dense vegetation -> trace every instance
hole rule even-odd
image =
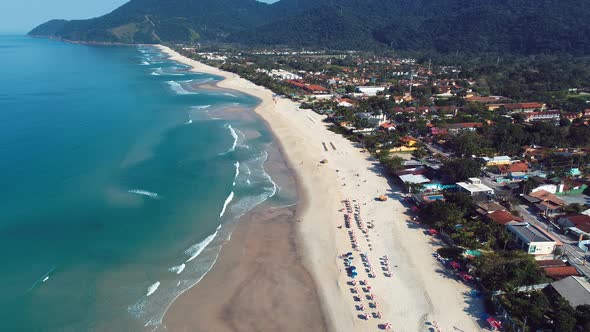
[[[590,52],[590,40],[586,37],[590,31],[587,18],[590,13],[590,3],[583,0],[547,0],[540,2],[524,0],[356,0],[283,0],[271,5],[249,0],[133,0],[113,12],[96,19],[44,24],[32,31],[32,35],[48,35],[77,40],[116,42],[197,42],[218,41],[252,45],[282,45],[296,47],[355,49],[360,48],[431,51],[450,53],[506,52],[520,54],[563,53],[582,55]]]

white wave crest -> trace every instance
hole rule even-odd
[[[206,109],[212,106],[210,105],[203,105],[199,106],[195,106],[192,108],[199,109]]]
[[[223,93],[223,95],[232,97],[237,98],[237,96],[233,94],[229,93],[225,92],[227,93]]]
[[[169,84],[170,88],[177,94],[182,95],[192,95],[197,94],[196,92],[192,92],[187,90],[179,83],[175,81],[168,81],[165,83]]]
[[[234,140],[232,144],[232,147],[225,153],[234,152],[238,142],[238,136],[236,132],[231,125],[232,124],[227,124],[226,127],[227,128],[229,129],[231,135]]]
[[[150,63],[146,61],[142,61],[141,64],[142,65],[149,65]]]
[[[135,189],[131,190],[128,190],[128,192],[132,194],[141,195],[156,199],[160,198],[160,195],[157,193],[139,189]]]
[[[157,68],[150,74],[156,76],[160,76],[162,73],[162,68],[160,67]]]
[[[184,263],[170,268],[169,267],[169,271],[178,274],[182,273],[186,266]]]
[[[232,191],[226,199],[224,203],[223,207],[219,216],[220,218],[224,215],[228,205],[233,200],[234,196],[234,192]]]
[[[160,283],[159,281],[155,282],[155,283],[148,287],[147,291],[146,296],[150,296],[151,295],[157,290],[160,285]]]
[[[187,263],[198,257],[201,253],[213,239],[217,236],[218,232],[221,227],[221,225],[219,225],[214,233],[209,236],[202,241],[196,244],[185,250],[185,254],[189,256],[189,258],[184,262]]]
[[[185,123],[183,124],[187,125],[192,124],[192,119],[190,119]]]
[[[237,160],[236,163],[234,165],[236,170],[234,178],[233,185],[234,186],[236,185],[236,181],[240,173],[239,166],[240,168],[240,164]]]

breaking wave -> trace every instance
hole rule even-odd
[[[155,283],[148,287],[147,291],[146,296],[150,296],[151,295],[157,290],[160,285],[160,283],[159,281],[155,282]]]
[[[184,88],[181,84],[175,81],[168,81],[166,82],[175,93],[179,95],[193,95],[198,93],[190,91],[189,91]]]
[[[217,236],[218,232],[221,227],[221,225],[219,225],[214,233],[209,236],[202,241],[196,244],[185,250],[185,254],[189,256],[189,258],[184,262],[187,263],[193,260],[198,257],[201,253],[213,239]]]
[[[178,274],[182,273],[186,266],[186,264],[184,263],[170,268],[169,267],[169,271]]]

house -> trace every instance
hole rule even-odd
[[[373,96],[377,95],[378,92],[384,92],[386,88],[387,87],[371,86],[357,86],[356,88],[361,94],[369,96]]]
[[[478,128],[482,126],[482,123],[479,123],[476,122],[472,123],[459,123],[445,124],[440,127],[447,129],[446,130],[450,133],[458,133],[458,132],[467,130],[470,131],[474,131]]]
[[[495,223],[503,226],[511,222],[521,222],[525,221],[522,218],[514,216],[509,212],[504,210],[497,210],[487,215],[487,219],[488,218]]]
[[[386,117],[385,115],[381,113],[377,114],[374,114],[370,112],[360,112],[362,113],[357,113],[354,115],[360,119],[362,119],[367,120],[369,124],[376,127],[384,122],[386,122]]]
[[[427,177],[422,174],[413,174],[409,173],[411,174],[398,175],[399,179],[405,184],[422,184],[430,182],[431,181]]]
[[[590,216],[585,214],[578,214],[580,215],[561,216],[557,221],[558,225],[564,228],[566,234],[570,234],[578,237],[586,235],[590,235]]]
[[[504,100],[505,100],[509,99],[501,96],[470,96],[472,97],[467,97],[466,96],[465,101],[470,102],[474,102],[484,104],[498,103]]]
[[[507,230],[515,239],[518,244],[528,253],[532,255],[552,255],[557,245],[556,241],[545,232],[534,225],[524,222],[509,222],[506,226]]]
[[[494,157],[482,157],[480,158],[484,163],[486,167],[493,166],[506,165],[510,165],[511,163],[511,158],[508,156],[496,156]]]
[[[510,112],[532,112],[536,110],[544,110],[546,107],[546,105],[542,103],[530,102],[528,103],[519,103],[497,104],[490,104],[485,107],[490,111],[492,111],[503,107]]]
[[[542,177],[535,176],[531,178],[536,182],[534,183],[538,184],[531,190],[531,194],[532,193],[540,191],[545,191],[553,194],[557,193],[557,185],[555,184],[550,180]]]
[[[385,130],[387,131],[391,131],[395,130],[396,127],[394,123],[386,122],[379,124],[379,129]]]
[[[510,175],[511,173],[520,172],[525,173],[529,171],[529,168],[526,162],[514,162],[516,163],[509,164],[507,165],[503,163],[497,166],[501,174]]]
[[[498,211],[502,211],[506,209],[501,205],[495,202],[489,201],[491,202],[484,202],[476,204],[477,208],[476,207],[476,212],[483,216],[486,216],[492,213]]]
[[[560,182],[557,186],[557,190],[556,194],[561,196],[566,195],[578,195],[583,193],[588,187],[588,186],[579,180],[567,178]]]
[[[542,213],[546,215],[551,215],[558,211],[561,207],[566,205],[566,203],[553,194],[544,190],[539,190],[535,192],[531,192],[528,196],[535,198],[540,201],[534,205]]]
[[[400,139],[400,141],[402,144],[401,146],[392,148],[388,151],[393,152],[407,152],[414,151],[418,149],[417,143],[418,141],[414,138],[410,136],[405,136]]]
[[[524,122],[528,122],[547,121],[552,121],[557,122],[561,119],[560,111],[556,110],[551,111],[537,112],[524,113],[525,115]]]
[[[327,93],[327,89],[321,86],[312,84],[307,84],[301,81],[302,80],[298,80],[292,79],[294,80],[286,80],[288,83],[295,87],[302,89],[307,92],[315,94],[322,94]]]
[[[410,136],[405,136],[401,138],[400,137],[400,142],[405,145],[409,147],[415,146],[416,145],[418,141],[414,138]]]
[[[467,193],[473,197],[476,196],[488,196],[494,194],[494,190],[486,185],[482,184],[481,179],[477,178],[470,178],[465,182],[458,182],[457,185],[460,191]]]
[[[561,280],[553,282],[549,286],[551,290],[557,293],[566,300],[568,301],[571,306],[575,308],[580,305],[590,305],[590,284],[585,278],[581,277],[574,276],[570,276]]]
[[[543,269],[547,275],[549,277],[554,280],[559,280],[572,276],[580,276],[579,272],[577,270],[574,266],[555,266],[551,267],[544,267]]]

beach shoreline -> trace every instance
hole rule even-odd
[[[215,83],[203,85],[205,89],[242,92],[251,95],[260,100],[254,111],[266,124],[275,139],[273,151],[269,151],[269,162],[284,164],[278,167],[269,166],[267,171],[273,179],[280,173],[284,176],[293,176],[298,202],[293,206],[274,208],[267,202],[261,204],[240,218],[232,232],[231,239],[222,247],[215,264],[202,280],[179,296],[169,307],[164,317],[164,327],[169,331],[192,331],[196,330],[211,331],[240,331],[233,319],[240,316],[240,308],[235,304],[229,305],[221,299],[202,308],[202,298],[235,298],[237,291],[236,286],[242,287],[251,279],[244,276],[256,269],[244,267],[254,261],[245,257],[243,247],[248,246],[254,247],[252,251],[262,253],[260,245],[253,245],[254,242],[266,241],[274,250],[263,253],[274,257],[265,264],[273,267],[280,262],[290,261],[290,266],[281,270],[283,277],[287,273],[297,273],[298,284],[287,295],[280,289],[266,290],[266,300],[270,299],[265,305],[277,300],[278,296],[289,297],[290,308],[284,312],[284,316],[277,315],[276,307],[267,308],[265,313],[258,313],[244,331],[258,330],[265,331],[302,331],[324,331],[328,330],[316,289],[315,282],[305,268],[299,246],[301,245],[300,233],[296,229],[296,223],[300,221],[302,213],[306,210],[306,191],[283,148],[282,142],[271,128],[266,118],[260,116],[258,110],[265,108],[272,102],[272,95],[253,93],[226,83],[229,78],[240,79],[237,75],[204,65],[199,66],[166,47],[158,45],[159,49],[173,60],[193,67],[191,71],[215,75],[223,78]],[[223,293],[212,294],[210,289],[215,288],[220,280],[226,281]],[[274,315],[271,324],[264,323],[263,314]],[[289,238],[288,248],[282,247],[285,236]],[[240,294],[239,297],[254,297],[250,295]],[[267,278],[266,285],[273,283]],[[268,297],[269,293],[277,295]],[[297,307],[306,309],[298,311]],[[200,309],[194,310],[197,305]]]
[[[187,58],[164,46],[157,46],[173,60],[191,66],[193,71],[216,75],[225,78],[217,83],[220,88],[236,90],[257,97],[261,101],[254,111],[265,121],[282,148],[284,156],[296,174],[300,197],[306,200],[297,211],[297,222],[294,228],[298,254],[315,285],[327,329],[333,331],[373,331],[384,328],[385,324],[391,323],[395,331],[430,331],[434,329],[475,331],[484,330],[480,319],[483,313],[483,302],[469,296],[469,287],[457,279],[436,261],[432,253],[442,245],[440,239],[430,237],[423,226],[412,222],[409,207],[404,203],[400,190],[385,176],[380,163],[369,154],[340,135],[327,130],[322,116],[307,110],[300,110],[298,105],[286,98],[276,97],[271,91],[238,76]],[[357,288],[346,273],[342,254],[350,251],[354,252],[356,265],[365,264],[358,255],[363,252],[379,265],[376,272],[369,273],[372,267],[360,270],[359,279],[367,278],[372,287]],[[368,231],[363,222],[350,228],[344,228],[344,199],[349,199],[364,221],[372,225]],[[380,194],[390,197],[385,203],[375,200]],[[357,252],[352,250],[351,241],[355,241],[360,238]],[[165,324],[174,310],[174,305],[165,318]],[[203,287],[198,284],[186,293]],[[383,266],[383,257],[387,258],[387,265]],[[329,163],[319,163],[326,158]]]

